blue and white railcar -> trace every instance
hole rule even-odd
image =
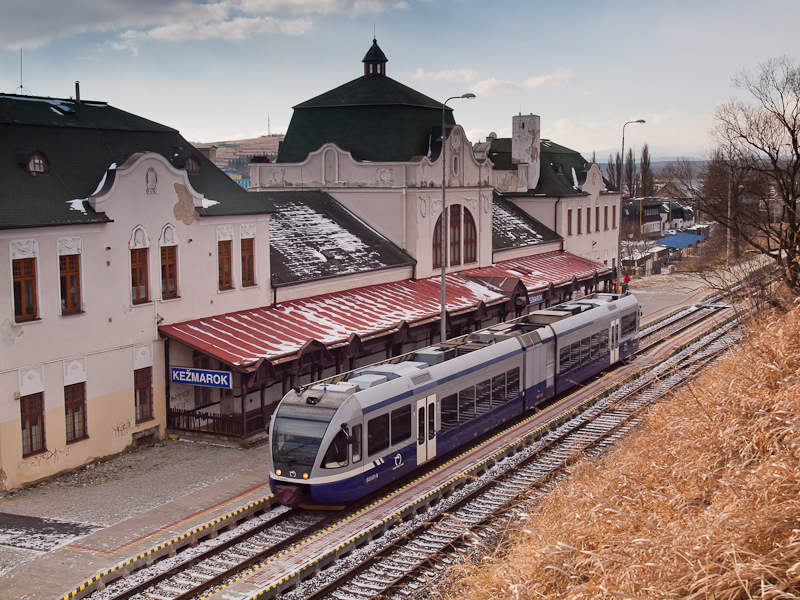
[[[364,496],[411,472],[418,466],[454,450],[636,351],[638,341],[638,304],[633,296],[597,294],[470,334],[465,341],[443,343],[414,353],[409,360],[361,368],[337,383],[322,383],[290,391],[279,404],[270,428],[271,450],[270,484],[282,504],[342,505]]]

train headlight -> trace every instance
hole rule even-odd
[[[304,473],[303,476],[304,479],[308,479],[309,477],[310,476],[306,473]]]
[[[278,468],[275,472],[277,476],[281,476],[282,475],[282,471],[279,469]]]

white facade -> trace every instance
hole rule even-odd
[[[0,329],[0,489],[14,487],[125,449],[138,439],[163,436],[166,415],[164,342],[158,335],[157,325],[264,305],[270,303],[269,214],[228,217],[199,217],[196,211],[211,201],[192,188],[186,171],[175,169],[158,153],[136,154],[123,165],[109,169],[104,182],[98,182],[98,192],[89,199],[94,208],[112,219],[109,223],[21,229],[0,231],[0,265],[4,265],[0,298],[4,316]],[[13,260],[34,259],[37,318],[16,322],[10,272]],[[64,314],[60,286],[60,257],[78,255],[80,291],[80,310]],[[65,421],[65,387],[83,384],[85,391],[85,430],[68,442]],[[44,399],[41,422],[33,432],[21,432],[21,401],[39,395]],[[173,299],[162,295],[162,251],[174,247],[177,294]],[[146,278],[147,289],[141,302],[134,302],[132,283],[132,250],[147,257]],[[220,291],[218,284],[219,240],[231,240],[232,288]],[[151,377],[151,407],[137,414],[133,372],[148,373]],[[242,287],[241,240],[254,239],[255,285]],[[43,435],[43,451],[23,456],[23,435]],[[191,366],[192,355],[172,357],[171,363]],[[173,385],[173,395],[194,393]]]
[[[592,163],[586,173],[567,172],[560,174],[572,181],[574,193],[566,196],[539,194],[514,195],[514,193],[525,193],[538,187],[543,168],[553,168],[552,164],[542,166],[543,145],[547,151],[548,142],[540,139],[540,118],[536,115],[517,115],[512,118],[512,164],[517,166],[515,170],[501,170],[493,171],[490,184],[529,214],[564,238],[563,249],[570,253],[604,263],[609,266],[615,266],[617,262],[620,210],[618,192],[606,191],[601,168]]]
[[[433,235],[442,213],[442,156],[433,161],[426,157],[406,162],[360,162],[332,143],[328,143],[299,163],[250,163],[252,191],[261,191],[278,188],[292,189],[307,188],[323,190],[411,255],[417,260],[415,278],[424,278],[440,274],[440,266],[434,266],[433,248],[439,237]],[[462,226],[459,247],[460,262],[449,261],[448,272],[467,267],[487,266],[492,263],[492,212],[491,163],[487,161],[479,163],[473,155],[471,145],[460,126],[455,125],[447,136],[445,201],[448,207],[459,206]],[[468,251],[464,225],[469,217],[474,221],[477,235],[475,258],[466,263]]]

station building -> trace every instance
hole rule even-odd
[[[174,130],[99,102],[72,100],[0,94],[0,264],[5,282],[0,297],[0,489],[14,487],[171,434],[255,443],[263,438],[276,403],[287,389],[439,341],[443,255],[446,266],[446,331],[449,338],[610,284],[614,272],[617,192],[607,189],[598,168],[572,151],[538,138],[538,116],[514,117],[515,137],[471,144],[447,107],[386,76],[386,58],[374,40],[360,78],[298,105],[276,162],[253,161],[248,193]],[[446,179],[447,239],[442,249],[442,171]],[[608,207],[611,217],[598,232],[597,225]]]

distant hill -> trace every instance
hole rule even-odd
[[[215,164],[224,171],[235,171],[242,175],[248,175],[246,164],[252,156],[268,156],[272,159],[277,155],[279,143],[284,139],[284,135],[272,135],[248,139],[225,141],[219,141],[200,144],[205,145],[214,144],[217,148]],[[244,173],[241,167],[244,164]],[[234,166],[234,162],[239,164]]]

